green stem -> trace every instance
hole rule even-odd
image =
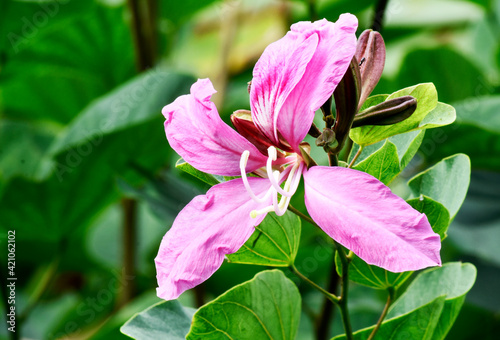
[[[339,298],[333,294],[330,293],[314,282],[312,281],[300,272],[295,266],[296,265],[291,265],[290,268],[294,274],[307,283],[319,291],[323,294],[332,302],[336,304],[340,303],[339,302]]]
[[[363,148],[364,147],[360,146],[354,157],[350,163],[349,162],[348,168],[352,168],[352,167],[355,163],[359,156],[361,155]]]
[[[341,293],[338,305],[340,309],[345,332],[346,336],[346,339],[351,340],[353,339],[352,328],[348,311],[348,300],[347,302],[348,294],[349,283],[348,274],[348,268],[350,260],[346,256],[343,248],[339,244],[335,242],[336,247],[342,264],[341,283]]]
[[[375,327],[372,331],[367,340],[373,340],[383,321],[387,314],[389,308],[393,300],[394,296],[394,290],[391,286],[388,291],[388,297],[385,305],[381,315]]]
[[[314,221],[313,219],[308,216],[304,214],[297,209],[290,205],[288,206],[288,210],[289,210],[295,214],[308,222],[313,225],[321,229]]]
[[[329,164],[329,166],[338,166],[338,158],[337,154],[333,154],[335,153],[328,152]]]

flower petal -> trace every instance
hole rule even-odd
[[[162,112],[166,119],[165,124],[165,132],[170,145],[183,159],[197,169],[208,173],[227,176],[236,176],[240,174],[239,164],[241,155],[245,150],[250,151],[250,157],[247,166],[247,172],[251,172],[265,165],[267,157],[260,153],[255,146],[222,121],[215,106],[210,99],[215,91],[209,79],[201,79],[191,86],[191,94],[178,97],[174,102],[164,107]]]
[[[259,216],[254,219],[250,218],[250,211],[259,209],[272,203],[271,197],[263,203],[257,203],[251,199],[245,189],[241,179],[236,179],[213,186],[206,194],[195,197],[177,216],[172,227],[163,238],[158,254],[155,260],[157,272],[158,287],[157,292],[158,296],[166,300],[175,299],[183,292],[199,284],[207,279],[221,266],[225,255],[236,252],[252,234],[255,226],[263,220],[265,214]],[[269,179],[253,178],[248,178],[250,186],[257,197],[262,198],[270,187]]]
[[[346,168],[315,166],[304,173],[305,201],[309,213],[315,222],[332,238],[352,251],[366,262],[386,269],[393,272],[411,271],[431,266],[441,265],[439,252],[441,245],[439,235],[433,232],[426,216],[415,210],[401,198],[392,193],[390,189],[372,176],[363,172]]]
[[[279,138],[276,127],[277,118],[281,108],[289,95],[302,78],[308,64],[313,56],[318,43],[318,36],[314,34],[306,35],[294,31],[290,31],[281,39],[271,44],[267,47],[253,69],[253,76],[250,93],[250,101],[253,121],[256,125],[275,145],[279,145]]]
[[[298,151],[298,146],[303,140],[310,128],[314,118],[315,111],[321,107],[332,94],[345,73],[356,50],[356,40],[357,18],[350,14],[342,14],[335,24],[324,19],[313,23],[302,22],[292,25],[291,30],[297,34],[308,37],[317,36],[319,41],[313,56],[309,62],[301,80],[295,86],[292,92],[288,95],[277,120],[277,127],[279,131],[294,149]]]

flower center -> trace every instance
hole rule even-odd
[[[249,184],[246,174],[246,167],[250,153],[246,149],[243,153],[240,160],[240,167],[241,175],[245,188],[253,200],[258,203],[263,203],[267,201],[271,195],[273,204],[258,210],[251,211],[250,215],[253,219],[259,215],[274,211],[278,216],[282,216],[286,211],[290,202],[291,198],[296,191],[300,182],[301,175],[304,167],[304,161],[295,154],[291,156],[292,161],[284,164],[290,164],[281,173],[277,170],[273,171],[272,164],[277,158],[277,149],[273,146],[268,147],[268,159],[266,165],[267,176],[271,184],[270,188],[262,198],[258,198],[254,193]],[[283,188],[279,185],[286,178]],[[278,199],[278,194],[281,194],[281,199]]]

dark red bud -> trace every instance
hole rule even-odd
[[[369,30],[365,30],[360,36],[358,40],[355,56],[360,63],[359,65],[361,78],[361,93],[359,103],[359,108],[361,106],[371,93],[377,84],[382,74],[385,63],[386,53],[385,44],[383,39],[379,32]]]
[[[371,107],[360,113],[356,116],[352,126],[353,128],[368,125],[390,125],[398,123],[410,117],[415,111],[417,107],[417,102],[415,98],[411,96],[403,96],[386,101]]]

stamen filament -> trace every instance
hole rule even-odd
[[[240,167],[241,177],[245,188],[253,200],[258,203],[265,203],[273,191],[271,187],[267,192],[265,196],[261,199],[256,196],[250,186],[248,180],[246,173],[246,167],[249,157],[250,153],[247,149],[242,154],[240,160]]]
[[[268,149],[268,153],[269,157],[267,161],[266,167],[269,179],[271,183],[275,190],[283,196],[290,197],[294,194],[293,193],[291,194],[283,190],[277,182],[276,179],[273,174],[272,166],[272,162],[276,160],[277,154],[276,148],[274,146],[270,146]]]

